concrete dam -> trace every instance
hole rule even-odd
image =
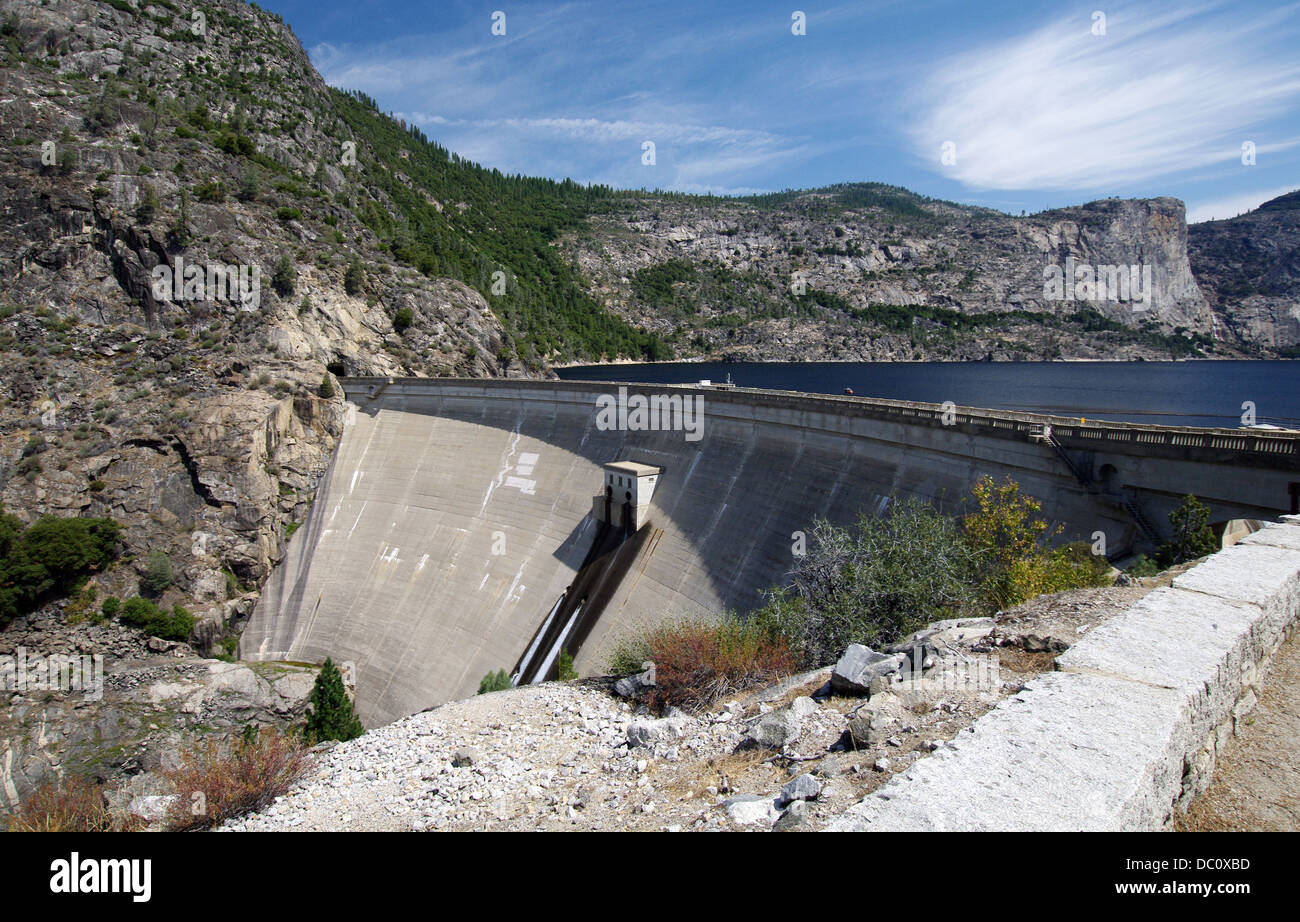
[[[544,381],[344,378],[348,407],[345,431],[310,512],[266,586],[241,640],[240,658],[248,659],[352,663],[359,711],[369,727],[475,692],[484,674],[503,669],[525,681],[551,676],[558,643],[577,650],[575,666],[583,674],[599,672],[612,645],[624,634],[672,617],[753,608],[761,590],[780,582],[794,562],[795,538],[820,516],[841,524],[885,510],[892,495],[921,497],[954,514],[980,476],[1012,476],[1068,538],[1088,540],[1103,531],[1111,554],[1154,545],[1181,497],[1193,492],[1211,507],[1216,521],[1271,518],[1295,509],[1300,493],[1300,438],[1294,433],[1145,426],[887,400],[706,387]],[[617,398],[628,404],[652,398],[702,402],[703,416],[696,431],[609,425],[600,408]],[[622,471],[643,493],[623,492]]]

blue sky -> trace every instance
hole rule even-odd
[[[1233,216],[1300,184],[1300,4],[1237,2],[1172,5],[1151,3],[897,0],[849,3],[577,0],[570,2],[359,0],[263,0],[292,26],[329,84],[364,91],[459,154],[504,171],[637,188],[737,194],[862,180],[899,184],[928,195],[1019,213],[1106,197],[1177,196],[1188,203],[1190,220]],[[806,35],[793,34],[795,10],[805,15]],[[655,164],[643,164],[643,142],[655,144]],[[492,34],[496,11],[504,13],[505,36]],[[1254,144],[1254,165],[1243,163],[1246,143]]]

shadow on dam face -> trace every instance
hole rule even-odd
[[[676,616],[748,610],[760,602],[760,591],[781,581],[794,562],[795,531],[806,531],[819,516],[841,524],[884,511],[891,495],[920,497],[955,513],[974,482],[986,474],[1014,477],[1070,539],[1105,531],[1113,548],[1130,539],[1134,527],[1125,513],[1081,489],[1050,452],[1031,441],[962,425],[940,426],[839,412],[825,400],[787,403],[740,393],[706,391],[703,437],[689,442],[682,431],[606,431],[597,424],[595,399],[619,385],[558,382],[343,381],[350,404],[343,437],[309,514],[268,583],[240,642],[244,659],[354,662],[359,713],[369,727],[475,692],[484,673],[512,668],[581,565],[599,525],[590,513],[605,461],[634,460],[664,467],[652,501],[646,538],[575,660],[580,673],[599,672],[612,645],[626,633]],[[664,393],[661,386],[631,386],[632,393]]]

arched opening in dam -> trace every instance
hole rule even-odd
[[[1144,537],[1124,499],[1135,494],[1150,521],[1160,521],[1187,491],[1205,497],[1224,518],[1262,518],[1286,502],[1284,466],[1295,463],[1294,442],[1260,436],[1218,445],[1199,436],[1182,444],[1160,427],[1096,426],[1080,432],[1066,420],[893,402],[761,392],[682,390],[705,400],[705,422],[697,441],[681,430],[604,428],[597,422],[596,401],[610,386],[575,382],[344,379],[350,405],[344,435],[306,523],[270,579],[240,643],[243,658],[354,662],[359,712],[370,726],[474,692],[484,674],[520,664],[546,620],[582,569],[601,526],[594,504],[610,461],[631,461],[663,469],[619,578],[602,586],[602,608],[575,660],[580,673],[600,672],[609,649],[624,634],[672,617],[750,610],[791,568],[797,536],[820,517],[842,524],[884,511],[892,495],[920,497],[953,514],[980,476],[1012,477],[1044,503],[1044,516],[1062,527],[1062,539],[1089,539],[1100,530],[1111,550],[1141,546]],[[1222,464],[1236,469],[1258,454],[1271,460],[1223,503]],[[1075,470],[1032,433],[1050,420]],[[1101,470],[1110,463],[1112,496],[1077,472]],[[630,394],[663,394],[664,386],[628,386]]]

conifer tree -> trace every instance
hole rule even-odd
[[[330,658],[327,658],[316,680],[310,696],[311,711],[305,727],[306,735],[313,743],[328,740],[350,740],[362,735],[364,729],[345,690],[341,674]]]

